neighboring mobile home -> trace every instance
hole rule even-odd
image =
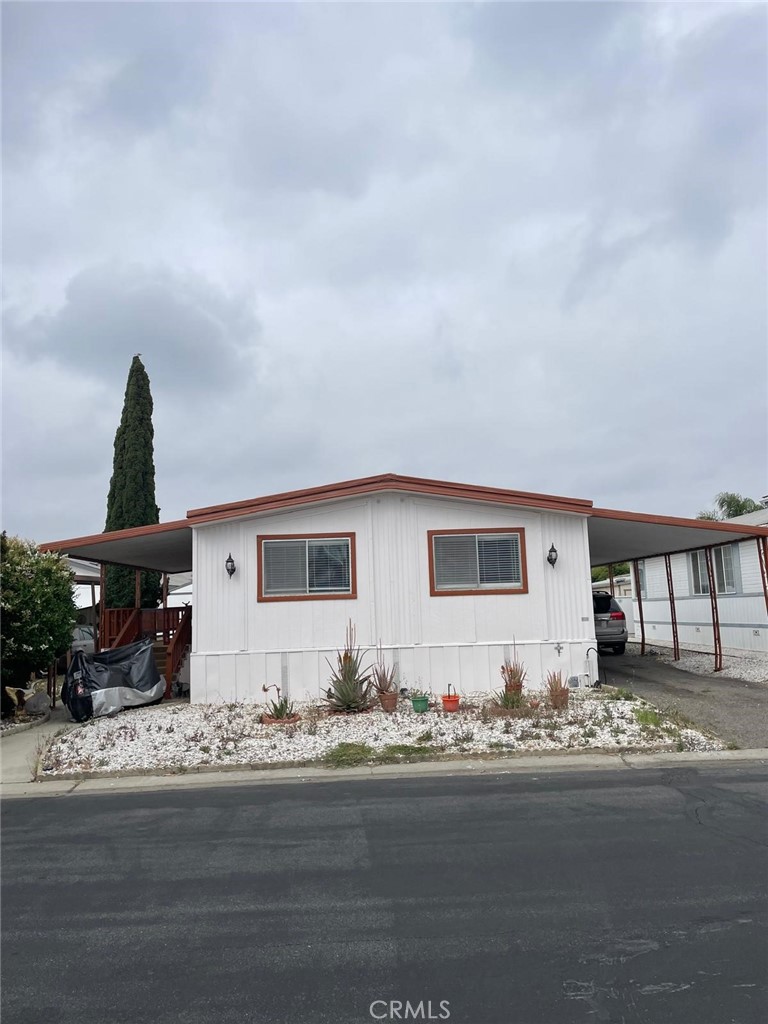
[[[725,652],[768,652],[768,628],[759,553],[753,539],[736,541],[713,549],[713,563],[722,647]],[[713,643],[713,627],[704,548],[670,555],[679,642],[682,646],[711,648]],[[639,564],[640,587],[647,641],[672,645],[672,624],[664,557],[644,559]],[[731,525],[768,526],[768,508],[727,520]],[[633,601],[635,623],[638,618],[638,602],[636,594]]]

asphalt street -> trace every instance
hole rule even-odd
[[[3,1021],[12,1024],[171,1024],[366,1024],[373,1020],[449,1020],[454,1024],[664,1024],[761,1024],[768,1019],[766,870],[768,770],[754,761],[741,765],[405,778],[10,800],[3,806]]]

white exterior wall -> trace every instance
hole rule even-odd
[[[752,539],[741,541],[736,545],[741,592],[733,595],[717,594],[721,641],[724,650],[736,653],[754,652],[768,652],[768,616],[762,586],[756,542]],[[688,553],[671,555],[674,593],[680,645],[713,647],[714,639],[711,621],[711,606],[709,595],[693,595],[691,586]],[[664,562],[663,558],[645,559],[646,594],[642,599],[646,642],[672,643],[671,619]],[[635,639],[640,637],[638,604],[634,599]]]
[[[398,664],[401,685],[420,685],[439,693],[450,683],[463,693],[500,687],[499,668],[515,642],[533,688],[542,684],[548,670],[596,678],[596,659],[586,651],[594,642],[586,517],[392,493],[383,493],[195,528],[193,547],[195,595],[191,665],[191,699],[196,702],[263,700],[262,685],[278,683],[291,698],[316,697],[327,688],[330,661],[343,644],[348,619],[356,625],[358,643],[371,651],[381,639],[387,660]],[[338,533],[348,531],[356,534],[357,599],[262,602],[257,601],[257,535]],[[524,527],[529,593],[430,596],[427,530]],[[238,568],[230,581],[223,566],[230,551]],[[560,554],[554,570],[545,559],[552,542]]]

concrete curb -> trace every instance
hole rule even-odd
[[[32,721],[21,724],[11,729],[0,732],[0,740],[15,736],[37,727],[49,721],[51,717],[50,709],[46,714]]]
[[[663,767],[752,762],[768,765],[768,749],[711,752],[605,753],[596,752],[523,755],[510,758],[421,762],[406,764],[376,765],[342,769],[311,767],[294,767],[253,769],[231,768],[222,772],[194,772],[178,775],[136,775],[112,776],[79,780],[71,778],[49,778],[42,782],[4,784],[0,790],[2,798],[44,797],[115,792],[148,792],[175,789],[211,788],[244,784],[279,784],[345,781],[367,779],[417,778],[426,776],[485,775],[504,775],[513,773],[552,772],[575,769],[632,771]]]
[[[169,778],[191,775],[203,775],[240,772],[259,774],[274,771],[301,770],[316,770],[333,776],[345,771],[371,770],[383,768],[406,768],[429,764],[436,765],[439,770],[446,770],[452,765],[463,762],[518,762],[525,758],[540,757],[561,760],[565,758],[583,759],[592,756],[617,756],[629,754],[674,752],[674,744],[670,743],[653,751],[627,747],[617,751],[600,747],[584,748],[566,748],[544,751],[540,753],[527,751],[496,753],[489,751],[474,753],[441,753],[437,751],[428,760],[394,762],[390,764],[369,764],[347,769],[326,767],[315,760],[284,762],[269,762],[202,764],[179,768],[96,770],[50,775],[37,770],[32,781],[47,784],[51,781],[79,782],[103,779],[162,777]]]

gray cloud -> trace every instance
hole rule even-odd
[[[4,334],[9,348],[33,361],[43,355],[88,377],[95,376],[115,380],[138,351],[152,367],[153,384],[164,390],[181,392],[239,387],[243,378],[257,370],[259,327],[251,304],[242,297],[229,297],[204,280],[192,274],[174,274],[167,269],[111,264],[82,270],[67,286],[65,304],[56,312],[21,321],[10,312]]]

